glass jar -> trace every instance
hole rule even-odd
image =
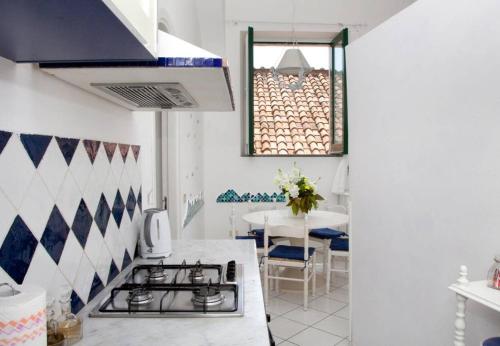
[[[500,291],[500,254],[494,257],[494,262],[490,268],[489,273],[488,271],[487,282],[488,286],[492,288],[499,289]]]
[[[81,339],[82,339],[82,322],[76,315],[71,312],[71,297],[72,289],[67,286],[63,286],[62,293],[59,301],[61,306],[62,314],[58,326],[58,330],[63,334],[66,341],[65,346],[73,345]]]

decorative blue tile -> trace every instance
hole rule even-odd
[[[120,272],[114,261],[115,260],[112,260],[110,266],[108,278],[108,280],[107,284],[109,284],[119,273]]]
[[[126,249],[124,254],[122,266],[121,271],[122,269],[122,271],[132,263],[132,260],[127,250]]]
[[[84,248],[89,234],[93,219],[85,202],[82,198],[77,210],[74,220],[73,219],[72,229],[74,233],[82,248]]]
[[[133,215],[135,210],[136,202],[136,198],[132,188],[131,186],[130,188],[126,204],[126,208],[131,221],[133,219]]]
[[[138,145],[131,145],[131,147],[136,163],[137,161],[139,156],[140,150],[140,146]]]
[[[234,190],[230,189],[225,192],[219,195],[216,200],[217,203],[244,203],[249,202],[256,203],[260,203],[285,202],[287,197],[282,193],[278,194],[275,192],[271,194],[265,193],[256,193],[258,194],[245,193],[240,196]]]
[[[139,209],[139,210],[142,214],[142,185],[139,190],[139,192],[137,198],[137,205]]]
[[[31,263],[31,261],[35,252],[38,242],[20,216],[17,216],[12,224],[0,249],[0,267],[18,284],[22,284],[22,283]]]
[[[129,149],[130,145],[126,144],[119,144],[119,149],[124,163],[126,162],[127,156]]]
[[[71,162],[79,142],[79,139],[69,138],[55,137],[55,138],[68,166],[69,166]]]
[[[101,142],[100,141],[90,140],[83,140],[83,143],[88,155],[91,162],[93,164],[97,155],[99,147]]]
[[[112,143],[104,142],[103,143],[108,160],[111,163],[114,153],[116,149],[117,144],[116,143]]]
[[[52,136],[41,135],[27,134],[21,134],[20,137],[22,143],[25,149],[33,163],[36,168],[37,168],[41,161],[43,157],[52,138]]]
[[[123,215],[125,207],[123,199],[119,190],[117,190],[117,194],[116,194],[112,209],[112,213],[118,227],[120,227],[121,222]]]
[[[11,132],[1,131],[0,132],[0,154],[1,154],[4,148],[8,142],[12,134]]]
[[[43,234],[40,241],[41,243],[55,262],[58,264],[66,242],[69,232],[69,227],[65,221],[59,210],[57,206],[54,206]]]
[[[94,220],[102,235],[104,238],[106,231],[111,212],[110,208],[108,204],[104,195],[102,193],[95,213]]]
[[[87,302],[88,301],[89,302],[96,296],[104,289],[104,286],[102,282],[97,273],[95,273],[94,276],[92,283],[91,288]]]
[[[71,310],[73,314],[77,314],[84,306],[84,304],[83,302],[76,292],[73,289],[71,296]]]

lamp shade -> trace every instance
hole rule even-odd
[[[308,63],[306,59],[300,49],[296,48],[291,48],[286,50],[276,70],[281,74],[286,75],[298,75],[302,71],[304,75],[305,75],[312,71],[312,69]]]

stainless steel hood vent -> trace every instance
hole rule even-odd
[[[198,105],[184,87],[179,83],[91,83],[92,86],[101,90],[108,94],[119,98],[138,109],[145,109],[158,108],[162,109],[183,108],[194,108]]]

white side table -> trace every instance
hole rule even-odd
[[[487,286],[486,280],[469,282],[467,278],[467,267],[463,264],[460,268],[460,276],[456,283],[449,286],[449,289],[456,293],[457,305],[457,309],[455,323],[455,329],[454,346],[465,346],[465,309],[466,301],[469,299],[488,307],[500,313],[500,290],[493,289]]]

